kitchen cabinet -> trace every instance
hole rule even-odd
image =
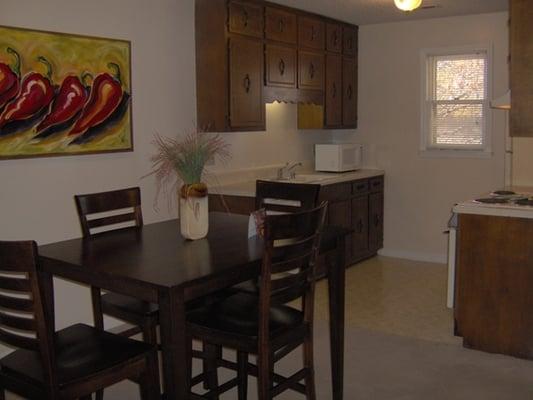
[[[354,232],[352,235],[352,255],[354,259],[364,258],[369,251],[369,196],[365,195],[352,198],[351,211],[352,209],[351,221]]]
[[[384,206],[383,208],[384,197],[382,192],[377,193],[371,193],[369,196],[369,233],[368,237],[369,243],[369,249],[372,251],[376,251],[383,247],[383,218]]]
[[[264,128],[265,120],[264,122],[265,106],[262,98],[263,78],[263,65],[262,60],[263,50],[263,46],[261,42],[245,38],[239,38],[235,37],[230,39],[230,49],[229,53],[230,63],[230,107],[229,122],[231,127],[236,128]]]
[[[511,17],[510,26],[510,40],[511,56],[510,71],[511,97],[510,126],[510,135],[516,137],[533,137],[533,76],[532,72],[533,66],[533,23],[533,8],[530,0],[511,0],[510,5],[510,13]]]
[[[303,11],[260,0],[195,0],[197,123],[200,129],[219,132],[265,130],[265,103],[275,101],[299,103],[299,126],[311,129],[332,128],[355,128],[357,120],[357,81],[358,27]],[[350,70],[343,71],[343,67],[351,62]]]
[[[266,46],[266,82],[267,86],[287,87],[292,88],[296,87],[296,77],[297,73],[296,68],[297,61],[296,50],[293,48],[283,46],[271,45],[270,44]]]
[[[342,56],[333,54],[326,54],[326,75],[325,98],[325,126],[333,128],[340,127],[342,124],[342,94]]]

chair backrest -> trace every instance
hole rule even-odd
[[[256,185],[256,200],[255,209],[265,208],[269,211],[296,212],[305,210],[309,210],[317,206],[318,197],[320,189],[320,185],[314,184],[306,184],[282,182],[266,181],[257,180]]]
[[[53,315],[53,289],[51,276],[41,274],[37,269],[38,261],[37,244],[33,241],[0,241],[0,341],[14,347],[39,352],[41,356],[45,377],[52,387],[56,384],[55,373],[55,356],[53,350],[53,334],[54,330]]]
[[[261,277],[259,287],[260,295],[259,335],[263,338],[268,337],[269,328],[268,324],[271,306],[282,305],[298,299],[303,299],[303,314],[306,322],[312,322],[313,316],[313,304],[316,260],[318,255],[320,236],[324,223],[327,206],[326,201],[318,207],[307,211],[267,216],[264,225],[264,252],[261,270]]]
[[[143,225],[141,206],[141,196],[139,187],[133,187],[119,190],[74,196],[84,238],[95,234],[92,230],[98,228],[112,230],[114,225],[127,223],[129,222],[138,227]],[[97,216],[91,219],[91,214],[107,213],[113,212],[113,215]]]

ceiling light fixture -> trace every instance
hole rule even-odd
[[[420,7],[422,3],[422,0],[394,0],[396,7],[403,11],[408,11],[406,12],[412,11]]]

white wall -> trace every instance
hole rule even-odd
[[[137,185],[141,186],[144,218],[146,223],[169,218],[176,214],[168,212],[165,201],[161,202],[160,212],[156,213],[152,207],[155,191],[153,179],[140,179],[150,170],[149,157],[153,150],[151,142],[154,133],[171,136],[190,131],[196,125],[194,30],[194,0],[159,0],[155,2],[140,0],[94,0],[87,2],[64,0],[2,0],[0,6],[0,24],[4,25],[132,40],[133,119],[135,151],[130,153],[0,161],[0,238],[4,240],[35,239],[40,244],[81,236],[73,199],[74,194],[87,193]],[[290,160],[311,159],[312,142],[330,139],[328,133],[297,132],[295,105],[276,105],[268,106],[267,119],[268,132],[229,134],[223,135],[231,145],[234,156],[226,168],[234,168],[281,163]],[[56,280],[56,300],[58,328],[82,320],[91,321],[88,290],[81,289],[78,285]]]
[[[336,139],[360,142],[367,145],[367,163],[386,169],[385,212],[385,244],[384,253],[408,258],[441,261],[446,259],[447,237],[443,235],[453,204],[504,186],[504,140],[505,114],[494,112],[488,117],[492,124],[494,156],[488,159],[465,159],[423,158],[419,153],[420,129],[420,91],[421,82],[420,51],[425,48],[454,47],[476,44],[491,44],[493,48],[493,70],[492,93],[504,93],[507,89],[507,60],[508,50],[507,13],[481,15],[364,26],[360,27],[359,68],[359,128],[356,134],[334,133]]]

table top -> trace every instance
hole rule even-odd
[[[62,272],[57,275],[71,278],[76,274],[88,274],[97,275],[101,278],[118,279],[141,283],[157,289],[191,285],[195,285],[222,275],[235,273],[249,266],[251,274],[257,274],[263,250],[263,241],[257,237],[248,239],[248,217],[240,215],[210,212],[209,232],[206,238],[193,241],[184,239],[180,234],[179,220],[172,220],[145,225],[141,228],[128,228],[102,233],[89,238],[80,238],[39,246],[39,253],[43,263],[54,263],[56,273],[58,264]],[[332,239],[350,232],[341,228],[329,228],[324,236],[330,238],[323,240],[325,252],[333,249]]]

